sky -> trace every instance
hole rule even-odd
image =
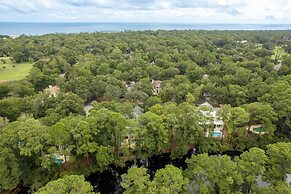
[[[152,22],[175,23],[232,23],[261,24],[291,24],[291,0],[0,0],[0,21],[5,22],[96,22]]]

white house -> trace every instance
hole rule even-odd
[[[282,65],[281,62],[280,64],[274,65],[273,70],[278,71],[281,69]]]
[[[244,44],[248,42],[247,40],[243,40],[239,41],[235,41],[238,43]]]
[[[202,77],[202,80],[208,79],[209,77],[209,75],[208,74],[204,74]]]
[[[131,91],[135,84],[135,81],[123,81],[123,84],[126,86],[127,90],[127,91]]]
[[[220,117],[219,119],[218,112],[221,109],[218,107],[214,107],[210,104],[208,102],[204,102],[204,103],[199,105],[199,109],[202,114],[208,118],[206,122],[200,124],[204,124],[208,125],[210,124],[209,121],[213,123],[213,128],[206,131],[206,136],[218,137],[222,137],[223,135],[223,126],[224,124]],[[212,134],[210,136],[209,132],[211,131],[213,130]]]

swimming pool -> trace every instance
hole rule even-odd
[[[212,132],[212,137],[222,137],[222,132]]]
[[[254,131],[258,133],[263,132],[264,132],[264,131],[262,127],[256,127],[258,128],[254,128]]]

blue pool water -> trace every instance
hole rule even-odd
[[[212,132],[212,137],[222,137],[222,132]]]

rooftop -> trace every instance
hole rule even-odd
[[[57,86],[55,86],[49,85],[49,87],[45,89],[45,92],[49,93],[51,95],[56,96],[56,94],[60,92],[60,88]]]
[[[273,69],[276,71],[279,71],[282,66],[281,62],[280,64],[274,65]]]

